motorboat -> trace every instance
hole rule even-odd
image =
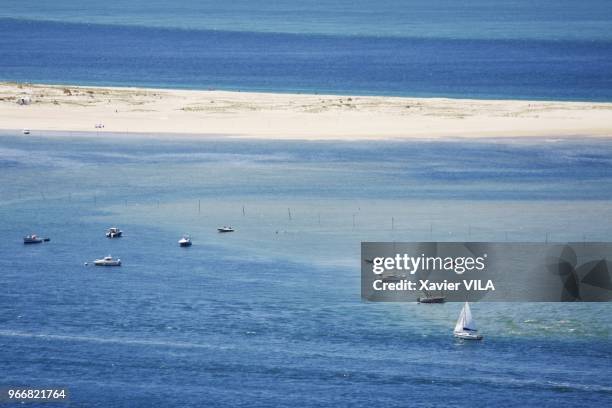
[[[30,130],[28,129],[23,129],[22,132],[24,135],[28,135],[30,134]]]
[[[24,237],[23,240],[24,244],[37,244],[50,241],[50,239],[48,238],[44,238],[40,237],[35,234],[31,234]]]
[[[232,232],[236,231],[230,226],[225,226],[217,228],[218,232],[223,233]]]
[[[106,233],[106,237],[111,238],[117,238],[122,236],[122,232],[119,228],[115,227],[112,227],[108,229]]]
[[[470,308],[469,303],[466,301],[461,311],[454,330],[454,337],[465,340],[482,340],[483,336],[479,334],[477,329],[476,324],[472,316]]]
[[[446,299],[446,297],[441,293],[437,296],[433,295],[426,290],[422,290],[425,296],[423,297],[418,297],[417,300],[418,303],[429,304],[436,304],[445,303]]]
[[[192,244],[191,238],[189,236],[185,235],[178,241],[180,247],[190,247]]]
[[[119,259],[115,259],[110,255],[100,259],[96,259],[94,262],[95,267],[96,266],[121,266],[121,260]]]
[[[446,299],[444,296],[435,296],[429,297],[431,296],[428,296],[424,297],[418,297],[417,300],[418,303],[428,304],[441,303],[445,303]]]

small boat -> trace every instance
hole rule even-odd
[[[230,226],[225,226],[217,228],[218,232],[222,233],[233,232],[234,232],[234,229]]]
[[[96,259],[94,262],[95,267],[96,266],[121,266],[121,260],[119,259],[115,259],[110,255],[100,259]]]
[[[23,240],[24,244],[37,244],[50,241],[50,239],[48,238],[42,238],[36,235],[36,234],[32,234],[24,237]]]
[[[24,135],[28,135],[30,134],[30,130],[28,129],[23,129],[22,132]]]
[[[187,235],[184,235],[178,242],[180,247],[190,247],[192,244],[191,238]]]
[[[428,304],[441,303],[445,303],[446,299],[444,296],[437,296],[429,297],[431,296],[428,296],[424,297],[418,297],[417,300],[418,303]]]
[[[117,238],[122,236],[122,232],[119,228],[115,227],[112,227],[108,229],[106,233],[106,237],[111,238]]]
[[[461,339],[468,340],[482,340],[483,336],[479,334],[474,320],[471,313],[470,307],[468,302],[466,301],[462,309],[454,329],[454,337]]]
[[[446,297],[442,295],[442,293],[438,296],[432,296],[428,291],[424,290],[423,291],[426,297],[418,297],[417,300],[418,303],[430,304],[439,303],[445,303],[446,299]]]

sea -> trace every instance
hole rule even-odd
[[[218,406],[382,406],[389,407],[474,406],[611,406],[612,347],[609,303],[472,303],[472,311],[485,339],[478,343],[455,341],[451,334],[462,304],[367,303],[360,299],[360,241],[512,241],[523,242],[610,241],[612,237],[612,141],[605,140],[539,139],[460,141],[371,142],[325,142],[171,138],[84,134],[24,135],[4,131],[0,135],[0,283],[0,385],[28,387],[68,387],[72,407]],[[123,260],[121,268],[96,268],[90,262],[108,254]],[[51,241],[26,247],[21,236],[35,232]],[[125,231],[121,239],[107,239],[103,233],[113,225]],[[184,234],[191,234],[194,246],[181,249],[176,242]],[[233,225],[235,233],[218,234],[217,226]]]
[[[612,8],[607,0],[472,0],[459,2],[451,0],[299,0],[235,0],[228,2],[205,0],[170,1],[162,0],[54,0],[4,1],[0,5],[0,80],[42,83],[309,93],[454,97],[465,98],[612,101]]]
[[[475,343],[456,341],[451,334],[462,304],[367,303],[360,299],[360,242],[365,241],[451,241],[552,242],[612,240],[612,141],[592,138],[445,139],[393,142],[277,141],[234,138],[63,132],[23,134],[3,129],[0,140],[0,388],[68,388],[70,401],[41,406],[110,407],[279,407],[368,406],[395,407],[474,406],[607,407],[612,405],[612,348],[609,303],[472,303],[472,312],[485,340]],[[449,0],[213,1],[3,1],[0,7],[0,80],[38,83],[289,92],[511,99],[612,101],[612,8],[607,1],[453,1]],[[90,262],[108,254],[122,259],[121,268],[95,268]],[[32,232],[51,239],[46,243],[25,247],[21,238]],[[106,239],[105,230],[116,225],[125,232],[121,239]],[[184,233],[193,237],[193,247],[180,249],[177,242]],[[217,226],[232,225],[236,232],[219,235]]]

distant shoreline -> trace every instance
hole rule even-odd
[[[22,84],[6,82],[0,84],[0,130],[28,129],[33,132],[92,132],[98,134],[155,134],[170,138],[174,135],[213,137],[232,136],[246,138],[289,140],[391,140],[414,139],[538,137],[612,137],[612,103],[588,102],[459,99],[271,93],[134,88]]]

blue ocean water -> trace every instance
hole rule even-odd
[[[77,134],[43,137],[0,134],[0,286],[0,384],[69,387],[73,406],[111,407],[186,406],[363,406],[474,406],[584,406],[603,407],[612,404],[612,346],[609,304],[550,304],[476,303],[471,307],[486,340],[477,344],[457,343],[450,334],[461,305],[371,304],[360,301],[359,244],[362,240],[479,240],[552,241],[612,239],[612,141],[563,139],[507,140],[362,143],[182,139],[163,140]],[[110,253],[124,260],[122,268],[101,270],[82,263]],[[32,231],[53,238],[40,246],[23,246],[21,236]],[[103,230],[116,223],[126,232],[122,239],[106,240]],[[175,243],[185,231],[191,233],[195,246],[185,250]],[[216,226],[232,224],[237,232],[219,236]]]
[[[336,0],[323,3],[316,1],[235,1],[230,4],[208,1],[163,2],[159,1],[48,1],[39,0],[26,2],[6,1],[0,9],[0,80],[76,84],[292,92],[463,97],[514,99],[546,99],[612,101],[612,7],[604,0],[574,1],[482,1],[456,2],[447,0],[411,1],[386,0],[377,2]]]
[[[51,2],[44,0],[6,1],[0,11],[0,16],[27,20],[174,28],[190,30],[207,30],[258,33],[283,33],[375,37],[491,39],[529,39],[552,40],[576,39],[591,40],[612,40],[609,25],[612,18],[612,10],[607,0],[587,0],[577,3],[571,0],[541,0],[535,2],[528,0],[472,0],[461,2],[450,0],[383,0],[375,2],[367,0],[277,0],[273,2],[265,0],[235,0],[230,3],[216,0],[179,0],[171,3],[163,0],[108,0],[104,2],[93,0],[58,0]]]

